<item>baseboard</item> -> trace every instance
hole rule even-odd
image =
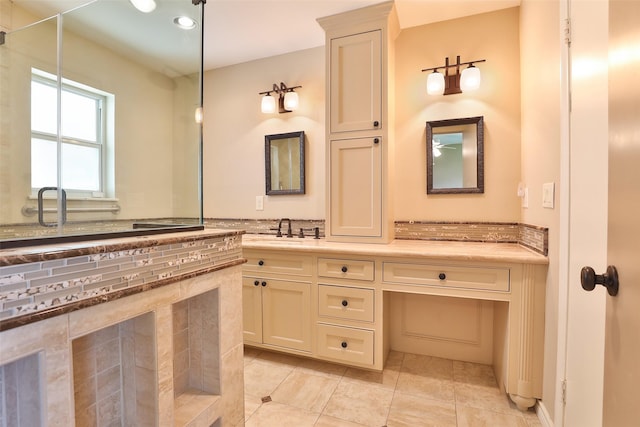
[[[539,400],[536,405],[535,409],[538,417],[543,427],[554,427],[554,424],[552,418],[549,414],[547,409],[543,402]]]

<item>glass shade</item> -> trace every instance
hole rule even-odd
[[[427,81],[427,93],[430,95],[441,95],[444,93],[445,85],[444,75],[436,71],[432,72],[434,73],[429,74]]]
[[[195,122],[199,124],[203,123],[203,111],[202,107],[197,107],[195,110]]]
[[[467,92],[476,90],[479,88],[481,81],[481,75],[480,70],[476,67],[472,65],[462,71],[460,79],[460,88],[463,92]]]
[[[296,92],[290,91],[292,92],[286,92],[284,98],[284,107],[286,110],[293,111],[297,109],[299,104],[299,100],[298,95]]]
[[[261,109],[262,113],[269,114],[276,112],[276,101],[274,97],[268,94],[263,97],[261,103]]]

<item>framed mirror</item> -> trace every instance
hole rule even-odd
[[[427,194],[484,193],[483,116],[435,121],[426,122],[427,158]]]
[[[266,182],[266,195],[282,195],[305,194],[305,136],[303,131],[270,135],[265,135],[265,160]]]

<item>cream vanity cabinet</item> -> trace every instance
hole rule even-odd
[[[311,258],[292,254],[286,254],[245,251],[247,262],[243,268],[243,334],[245,343],[250,344],[272,346],[280,350],[290,350],[302,352],[311,352],[312,344],[311,298],[312,284],[312,267]]]
[[[317,354],[319,357],[360,366],[374,367],[375,309],[375,264],[374,260],[319,257],[317,261],[317,275],[318,313],[316,329]]]
[[[393,239],[393,218],[390,200],[393,158],[393,102],[393,42],[399,31],[397,19],[393,2],[388,2],[318,19],[326,34],[326,58],[327,68],[326,95],[328,100],[326,114],[327,142],[326,146],[327,212],[325,231],[326,238],[331,241],[386,243]]]

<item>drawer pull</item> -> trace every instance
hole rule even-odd
[[[260,284],[264,287],[268,286],[267,285],[267,282],[265,281],[264,281]]]
[[[258,286],[259,285],[259,281],[257,280],[254,281],[254,286]]]
[[[264,261],[263,260],[259,260],[258,263],[259,266],[263,266],[264,265]]]
[[[341,270],[344,274],[345,273],[348,271],[348,267],[346,266],[342,266]]]
[[[444,273],[440,273],[438,277],[439,277],[440,280],[445,280],[446,278],[446,274]]]
[[[348,301],[346,300],[342,300],[341,304],[342,304],[343,307],[347,307],[348,305]]]
[[[348,345],[346,341],[344,341],[341,343],[341,347],[343,348],[347,348]]]

